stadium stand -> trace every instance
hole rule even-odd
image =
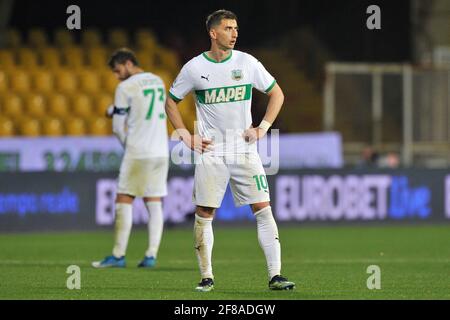
[[[59,92],[63,93],[68,95],[73,94],[77,91],[78,87],[78,80],[75,73],[73,69],[67,68],[60,68],[62,69],[57,69],[55,73],[56,81],[56,91]]]
[[[129,36],[125,30],[118,28],[116,28],[111,30],[108,34],[108,43],[111,48],[128,47],[130,44]]]
[[[101,86],[100,82],[99,73],[94,69],[93,69],[84,68],[77,72],[77,76],[79,80],[80,88],[81,92],[87,93],[90,94],[94,94],[100,91],[101,90]]]
[[[52,73],[44,68],[40,68],[31,73],[32,81],[32,86],[34,91],[46,94],[50,94],[50,93],[54,92],[54,78]]]
[[[105,106],[108,106],[113,104],[113,97],[107,92],[98,92],[94,97],[94,107],[96,115],[100,116],[104,116],[105,114]]]
[[[87,120],[88,119],[93,115],[92,110],[93,110],[91,98],[86,94],[82,93],[78,93],[72,96],[72,106],[73,114]]]
[[[21,135],[33,137],[37,137],[42,135],[41,124],[39,120],[37,119],[32,118],[28,117],[22,117],[19,121],[19,131]]]
[[[16,64],[13,52],[8,50],[2,49],[0,49],[0,70],[8,70],[15,67]]]
[[[61,52],[57,49],[54,47],[46,47],[39,49],[38,53],[43,67],[54,70],[55,69],[61,68]]]
[[[86,129],[86,125],[85,121],[81,118],[73,117],[68,118],[64,119],[65,131],[67,135],[76,136],[82,136],[86,134],[87,134]]]
[[[4,117],[0,117],[0,136],[7,137],[13,136],[14,134],[14,125],[12,120],[8,118]]]
[[[64,131],[63,130],[63,126],[62,122],[59,118],[53,117],[49,117],[42,119],[42,122],[43,134],[47,136],[62,136]]]
[[[23,94],[29,93],[31,89],[31,84],[30,73],[33,71],[20,68],[16,68],[15,70],[9,70],[10,88],[13,92]]]
[[[36,69],[38,65],[37,55],[35,51],[28,47],[22,47],[18,49],[17,53],[18,63],[21,67],[29,69]]]
[[[111,126],[109,122],[105,117],[96,117],[88,120],[88,124],[89,132],[94,135],[108,135],[112,134],[112,131]]]
[[[13,28],[7,30],[5,34],[6,44],[0,50],[0,136],[30,136],[95,135],[112,135],[111,120],[105,117],[106,108],[113,103],[115,88],[119,82],[107,66],[108,57],[117,48],[127,46],[134,50],[144,70],[158,74],[165,81],[167,90],[181,67],[177,53],[160,45],[154,33],[147,29],[137,29],[134,33],[118,28],[111,29],[104,33],[95,28],[85,29],[78,37],[66,29],[58,29],[51,33],[41,28],[32,27],[24,34]],[[192,132],[195,119],[195,107],[191,95],[179,104],[182,115],[186,117],[188,127]],[[174,129],[169,125],[169,133]]]
[[[14,121],[19,120],[24,113],[23,99],[17,94],[11,93],[6,93],[2,98],[2,115],[4,115],[8,117]]]
[[[28,34],[28,43],[31,47],[38,48],[42,48],[48,46],[49,40],[48,42],[48,37],[44,30],[40,28],[31,28]]]
[[[36,93],[31,93],[26,96],[25,105],[25,112],[26,116],[30,116],[34,119],[43,119],[46,115],[46,102],[45,98],[42,94]]]
[[[81,43],[82,47],[87,48],[97,47],[101,46],[102,42],[101,35],[99,31],[99,30],[91,28],[82,33],[81,38]]]
[[[63,119],[69,117],[70,111],[69,103],[68,98],[66,95],[58,93],[54,93],[54,94],[49,95],[47,99],[48,103],[48,107],[49,115],[54,116],[60,119]]]
[[[8,85],[8,80],[5,71],[0,70],[0,93],[2,93],[2,94],[6,92],[9,86]]]
[[[55,45],[59,47],[66,47],[70,46],[74,44],[74,40],[71,32],[66,29],[60,28],[55,31],[54,36]]]
[[[18,30],[11,28],[6,31],[6,44],[8,48],[17,48],[21,46],[22,44],[22,38]]]

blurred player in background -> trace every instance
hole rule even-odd
[[[118,180],[118,187],[115,206],[115,242],[112,253],[101,261],[93,262],[92,265],[97,268],[114,267],[126,267],[125,257],[128,241],[132,226],[132,204],[135,197],[142,197],[149,214],[148,230],[149,234],[149,244],[143,260],[139,263],[139,267],[154,267],[163,231],[163,215],[161,198],[167,194],[168,155],[168,134],[164,107],[165,101],[165,85],[162,79],[156,75],[141,69],[133,52],[124,48],[114,52],[108,64],[121,83],[116,87],[114,106],[112,110],[113,124],[113,131],[125,149]]]
[[[283,104],[284,96],[280,87],[259,61],[250,55],[233,49],[238,35],[237,19],[234,13],[224,10],[218,10],[207,18],[206,25],[211,41],[210,51],[202,53],[185,64],[171,87],[166,104],[166,111],[171,122],[186,145],[201,153],[200,162],[195,164],[194,200],[196,207],[194,230],[196,252],[201,274],[201,281],[195,289],[204,292],[212,290],[214,286],[211,257],[214,239],[213,234],[212,223],[216,208],[220,207],[228,182],[230,182],[235,204],[239,206],[250,204],[256,218],[258,239],[266,258],[269,277],[269,288],[273,290],[293,289],[296,285],[281,275],[281,251],[277,226],[272,213],[266,175],[257,151],[255,141],[263,137],[276,118]],[[191,135],[186,129],[176,104],[191,91],[195,91],[196,101],[198,135]],[[264,119],[257,128],[252,128],[251,105],[251,92],[253,87],[269,96],[268,106]]]

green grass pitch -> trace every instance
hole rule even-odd
[[[191,228],[174,228],[165,230],[156,268],[144,270],[136,267],[146,248],[147,238],[146,229],[134,230],[130,238],[126,269],[92,269],[89,262],[102,258],[111,251],[113,234],[112,230],[108,232],[6,234],[0,235],[0,299],[211,299],[215,300],[268,299],[450,299],[450,225],[436,226],[417,226],[304,227],[288,226],[280,227],[283,266],[282,273],[298,285],[294,291],[274,292],[268,290],[265,260],[257,241],[256,228],[215,227],[215,242],[213,254],[213,268],[215,275],[215,291],[208,293],[194,292],[194,287],[200,279],[193,246],[193,234]],[[81,290],[70,290],[66,288],[67,275],[66,270],[69,265],[78,265],[81,269]],[[381,269],[381,290],[369,290],[366,285],[369,275],[366,271],[369,265],[378,265]]]

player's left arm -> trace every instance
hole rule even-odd
[[[108,118],[112,118],[114,114],[114,105],[109,105],[107,109],[105,111],[105,116]]]
[[[270,126],[271,126],[276,119],[282,107],[284,100],[284,95],[282,90],[279,85],[275,83],[274,87],[268,92],[269,100],[265,115],[261,123],[264,121],[268,122]],[[261,127],[261,125],[257,128],[264,129],[264,123]],[[268,128],[264,131],[267,132]]]
[[[113,119],[112,124],[113,128],[113,132],[125,148],[127,134],[126,127],[126,121],[128,113],[130,108],[128,98],[123,85],[119,84],[116,89],[114,102],[114,106],[112,114]]]
[[[267,94],[269,98],[267,107],[266,112],[261,122],[258,127],[254,128],[247,129],[244,133],[244,137],[247,142],[251,143],[265,136],[268,130],[271,126],[277,117],[282,107],[284,100],[284,95],[282,90],[276,82],[273,87]]]
[[[124,148],[125,146],[127,134],[126,129],[127,109],[114,107],[113,115],[112,128],[113,132],[119,140]]]

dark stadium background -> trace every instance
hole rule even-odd
[[[450,299],[448,231],[450,216],[450,2],[446,0],[255,0],[201,1],[121,0],[0,0],[0,299],[182,299],[222,300],[245,299]],[[268,177],[272,208],[280,229],[284,272],[300,286],[288,295],[268,292],[263,255],[257,242],[254,218],[248,205],[235,209],[229,188],[214,223],[218,291],[209,296],[196,296],[192,288],[199,276],[192,246],[192,222],[195,208],[191,201],[194,168],[170,163],[168,195],[164,200],[165,228],[156,272],[139,272],[135,266],[147,243],[146,223],[149,218],[141,202],[137,201],[126,270],[92,270],[90,263],[112,250],[116,180],[123,150],[111,132],[111,121],[103,114],[113,96],[117,81],[106,66],[108,56],[114,49],[110,36],[116,27],[126,32],[131,47],[144,59],[145,69],[160,74],[168,87],[185,62],[209,48],[210,43],[204,26],[207,14],[222,8],[236,12],[240,29],[236,49],[254,54],[274,76],[286,94],[283,108],[272,128],[280,130],[280,171]],[[82,268],[82,290],[66,289],[66,267],[76,264]],[[369,290],[366,283],[369,264],[382,267],[382,290]],[[81,30],[66,30],[67,6],[75,4],[81,8]],[[254,125],[258,125],[265,112],[267,97],[254,91],[252,109]],[[195,106],[192,94],[179,104],[188,128],[193,129]],[[369,5],[381,7],[381,30],[369,30],[366,26]],[[100,41],[91,47],[83,36],[92,30],[91,36],[100,35]],[[75,43],[58,44],[56,33],[60,30]],[[43,31],[49,43],[33,43],[32,38]],[[73,82],[77,84],[66,89],[62,84]],[[53,103],[52,97],[66,98]],[[143,30],[143,43],[138,41]]]
[[[65,24],[67,16],[65,12],[68,5],[73,4],[79,5],[82,12],[82,28],[96,27],[106,31],[112,27],[122,27],[131,30],[141,27],[149,27],[155,31],[160,41],[165,45],[186,51],[185,59],[209,46],[204,24],[206,16],[216,9],[223,8],[236,12],[239,20],[240,36],[237,46],[241,48],[248,48],[254,46],[276,46],[278,40],[294,29],[307,27],[311,29],[318,38],[330,48],[338,61],[393,61],[397,62],[410,61],[411,55],[410,36],[411,38],[410,4],[409,0],[383,1],[351,0],[344,1],[318,0],[299,1],[295,0],[274,1],[268,0],[226,1],[163,1],[159,0],[145,1],[136,0],[128,1],[109,1],[101,0],[87,1],[15,0],[10,25],[26,32],[29,28],[37,26],[44,27],[49,31]],[[366,17],[366,8],[373,4],[382,6],[382,18],[383,26],[381,30],[372,31],[364,28]]]

